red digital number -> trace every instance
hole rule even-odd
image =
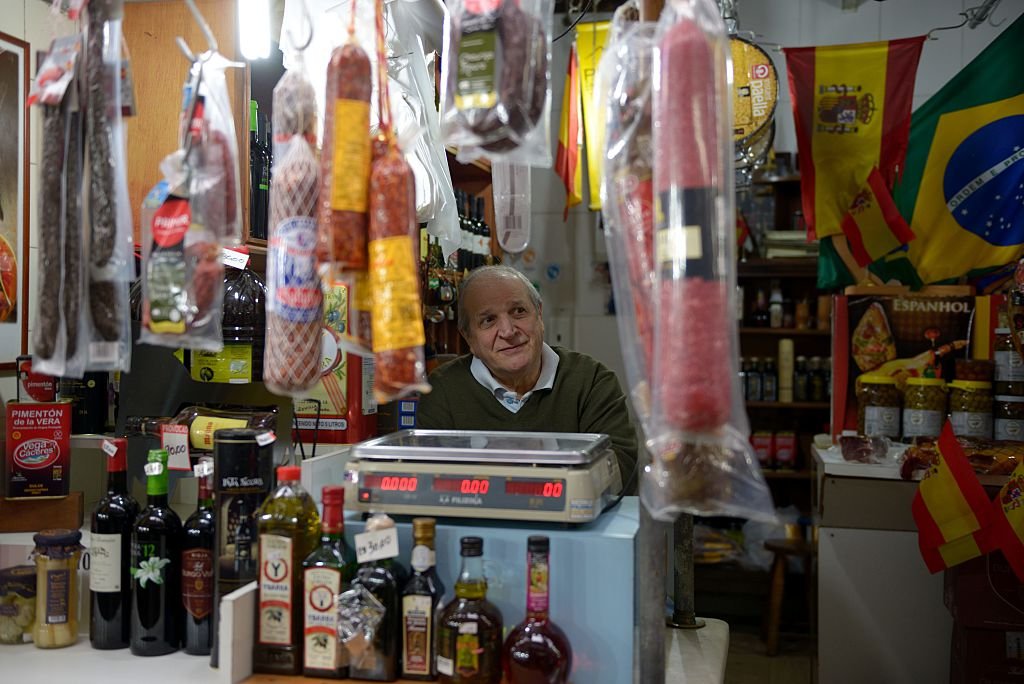
[[[486,495],[489,490],[489,480],[485,479],[463,479],[460,484],[459,491],[463,494],[475,494]]]

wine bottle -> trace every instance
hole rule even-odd
[[[485,203],[483,197],[476,197],[476,218],[480,227],[481,240],[484,265],[492,265],[494,262],[491,246],[491,230],[489,225],[485,220]]]
[[[203,457],[195,468],[198,485],[198,497],[197,508],[184,524],[181,564],[182,599],[184,611],[184,650],[193,655],[210,655],[213,638],[213,620],[212,611],[214,584],[215,518],[213,508],[213,462],[211,457]]]
[[[304,641],[303,674],[308,677],[335,679],[347,678],[349,674],[348,651],[338,642],[335,597],[348,589],[356,567],[355,555],[344,539],[343,516],[344,486],[328,485],[322,489],[323,512],[320,546],[303,560],[304,612]]]
[[[462,567],[455,588],[455,599],[444,608],[438,621],[437,670],[441,684],[497,684],[501,681],[502,617],[498,609],[486,599],[487,583],[483,570],[483,540],[479,537],[462,537],[461,542]]]
[[[401,676],[406,679],[428,681],[436,679],[436,663],[434,658],[436,637],[433,621],[440,599],[444,593],[444,587],[436,571],[435,537],[436,523],[434,518],[414,518],[412,522],[414,542],[411,562],[413,573],[402,592],[401,624],[402,640]]]
[[[526,618],[511,631],[505,642],[503,652],[503,669],[507,684],[563,684],[567,682],[572,665],[572,652],[568,639],[563,632],[549,617],[549,539],[545,536],[530,536],[528,541],[527,566],[528,570]]]
[[[162,425],[184,425],[189,427],[189,444],[191,449],[209,451],[213,450],[213,433],[220,429],[244,427],[274,429],[276,425],[276,409],[242,410],[220,409],[197,406],[186,406],[175,417],[152,417],[130,416],[126,418],[125,432],[129,436],[160,436]]]
[[[350,666],[350,678],[377,681],[394,681],[399,675],[400,590],[407,578],[401,565],[393,557],[361,563],[352,584],[360,584],[370,591],[385,608],[385,613],[370,648],[358,664],[354,663]],[[385,515],[371,516],[366,525],[366,531],[376,531],[394,527],[394,521]]]
[[[139,515],[133,526],[131,561],[130,567],[132,594],[130,647],[133,654],[143,656],[163,655],[178,650],[181,642],[180,555],[182,525],[179,517],[168,505],[168,453],[162,449],[149,450],[146,468],[148,504]]]
[[[277,469],[278,486],[261,505],[257,518],[259,569],[257,604],[257,631],[253,659],[254,672],[276,674],[299,674],[302,668],[303,586],[301,572],[302,562],[315,548],[319,539],[320,521],[315,502],[300,484],[301,468],[297,466],[282,466]]]
[[[91,607],[90,614],[90,641],[93,648],[100,649],[128,648],[130,639],[131,578],[128,561],[131,555],[132,528],[139,511],[138,503],[128,494],[126,465],[127,461],[127,440],[123,438],[111,438],[102,446],[107,456],[107,493],[97,504],[93,511],[90,526],[91,537],[90,550],[91,565],[89,578]]]

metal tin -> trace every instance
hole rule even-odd
[[[400,431],[355,445],[352,450],[353,457],[366,460],[397,460],[439,462],[468,462],[494,464],[566,465],[571,466],[587,465],[602,457],[611,446],[610,438],[605,434],[584,433],[424,430],[413,429]]]

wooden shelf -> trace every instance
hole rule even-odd
[[[749,259],[738,263],[738,278],[784,278],[817,279],[817,259],[813,257],[796,257],[794,258],[759,259]]]
[[[811,470],[762,470],[766,479],[771,480],[775,479],[780,480],[807,480],[811,478]]]
[[[742,335],[762,335],[786,337],[793,336],[824,337],[831,337],[831,330],[779,328],[747,327],[739,327],[739,333]]]
[[[826,410],[831,408],[830,402],[794,402],[760,401],[746,401],[747,408],[771,408],[794,409]]]

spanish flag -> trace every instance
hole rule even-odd
[[[924,36],[889,41],[820,47],[785,48],[801,169],[802,205],[810,236],[824,237],[841,233],[843,218],[872,168],[877,166],[887,187],[892,187],[906,150],[915,77]]]
[[[580,116],[580,107],[581,101],[578,62],[575,42],[570,51],[562,108],[555,168],[556,172],[562,180],[566,191],[566,204],[563,217],[567,221],[569,208],[582,202],[582,154],[583,132]]]
[[[913,239],[914,235],[898,210],[884,181],[878,168],[873,166],[861,191],[855,196],[847,213],[843,218],[841,226],[850,246],[851,251],[858,264],[865,267]]]
[[[1024,463],[1018,465],[992,503],[993,515],[992,537],[996,546],[1001,550],[1019,579],[1024,583]]]
[[[932,572],[982,554],[982,548],[990,548],[986,530],[991,520],[991,505],[953,432],[951,422],[946,422],[937,444],[939,455],[938,463],[930,468],[921,482],[912,504],[912,513],[918,528],[919,542],[923,558]]]
[[[1023,14],[938,92],[914,112],[903,178],[892,193],[903,216],[907,218],[918,239],[909,245],[909,257],[924,282],[931,283],[1006,264],[1017,259],[1024,251],[1024,77],[1020,76],[1024,60],[1024,18]]]
[[[611,21],[582,23],[576,26],[576,44],[578,55],[585,147],[586,153],[589,196],[588,208],[598,212],[601,208],[600,188],[603,163],[604,137],[605,127],[603,110],[595,100],[595,90],[598,66],[609,36]]]

